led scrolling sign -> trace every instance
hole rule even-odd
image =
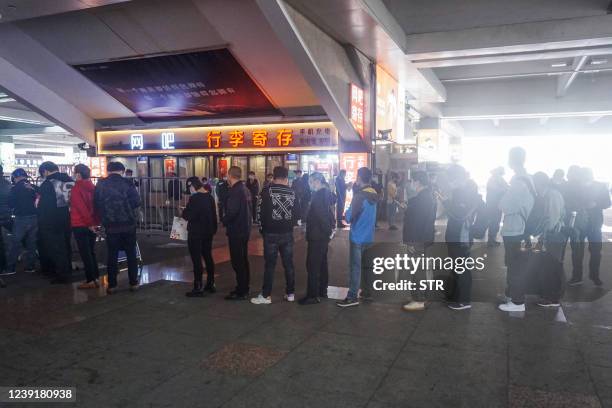
[[[338,132],[331,122],[306,122],[308,123],[229,126],[159,129],[146,129],[135,131],[103,131],[97,132],[98,153],[102,155],[109,154],[140,155],[147,153],[173,152],[177,154],[182,153],[213,152],[228,152],[314,150],[336,150],[338,145]]]

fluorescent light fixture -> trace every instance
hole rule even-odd
[[[551,67],[556,68],[567,67],[568,65],[567,63],[563,62],[559,63],[555,63],[551,64]]]
[[[609,61],[606,59],[595,59],[590,62],[591,65],[600,65],[605,64]]]

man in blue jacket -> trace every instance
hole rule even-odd
[[[372,173],[368,167],[363,167],[358,170],[355,192],[352,199],[351,204],[345,215],[346,220],[351,226],[349,235],[350,245],[349,282],[349,290],[346,299],[336,304],[341,307],[359,306],[358,293],[360,287],[362,263],[362,252],[373,243],[376,218],[377,194],[371,185]]]

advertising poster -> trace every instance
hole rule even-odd
[[[74,66],[73,67],[144,120],[182,118],[279,114],[276,109],[227,48],[180,54],[131,59]]]
[[[397,81],[377,64],[376,69],[376,131],[391,130],[388,139],[395,141],[400,141],[404,139],[404,118],[405,102],[403,89],[400,88]]]

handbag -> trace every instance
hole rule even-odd
[[[182,218],[174,216],[174,218],[170,235],[170,239],[180,240],[187,241],[188,237],[187,225],[187,221]]]

